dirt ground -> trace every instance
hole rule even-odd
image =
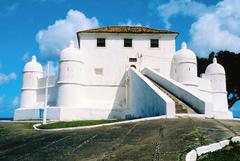
[[[0,161],[56,161],[113,161],[164,161],[176,161],[181,159],[188,150],[201,144],[207,144],[222,140],[236,135],[240,135],[240,121],[220,121],[209,119],[178,118],[176,119],[165,119],[135,123],[100,128],[81,130],[50,132],[42,132],[34,131],[32,128],[33,123],[8,123],[0,122]]]

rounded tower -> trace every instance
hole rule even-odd
[[[226,76],[224,67],[218,63],[216,58],[214,58],[213,61],[213,63],[207,66],[209,67],[206,68],[205,75],[207,76],[211,83],[212,91],[212,96],[214,104],[215,117],[218,118],[227,119],[232,118],[232,114],[228,109],[227,95],[226,86]]]
[[[179,82],[187,86],[197,86],[197,61],[196,56],[193,51],[187,48],[187,45],[184,41],[181,46],[181,48],[179,51],[178,50],[174,56],[174,68],[175,66],[174,73],[174,79]]]
[[[69,47],[66,48],[61,51],[60,58],[59,72],[58,85],[58,91],[57,106],[62,107],[79,107],[80,105],[83,92],[82,86],[81,84],[82,80],[83,62],[83,58],[81,54],[79,49],[75,48],[74,45],[73,41],[70,41]]]
[[[23,77],[23,82],[21,94],[21,100],[20,107],[23,108],[33,108],[37,106],[37,93],[38,83],[38,79],[43,77],[43,72],[41,64],[38,63],[36,59],[36,56],[32,56],[32,60],[29,62],[24,66]]]
[[[215,58],[213,58],[213,63],[207,66],[206,71],[205,69],[205,74],[209,76],[212,86],[212,90],[213,92],[217,92],[226,93],[226,81],[225,70],[223,66],[218,63],[217,64],[217,59]]]

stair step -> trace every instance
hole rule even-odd
[[[196,113],[194,110],[185,103],[171,93],[166,90],[156,83],[150,79],[156,86],[168,96],[175,102],[175,105],[176,113]]]
[[[182,110],[176,109],[176,113],[188,113],[187,109],[180,109]]]

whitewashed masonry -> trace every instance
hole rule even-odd
[[[58,75],[49,78],[48,114],[47,118],[53,120],[71,120],[94,119],[116,119],[128,117],[135,117],[129,101],[130,92],[134,96],[138,96],[132,93],[129,81],[128,71],[131,66],[141,71],[146,67],[154,70],[165,76],[167,81],[175,80],[185,87],[188,92],[197,95],[201,95],[206,102],[210,102],[211,106],[203,106],[204,110],[199,112],[212,111],[211,117],[226,119],[232,118],[232,114],[227,109],[226,84],[224,68],[216,60],[209,66],[201,78],[197,77],[197,65],[196,56],[183,42],[181,50],[176,52],[175,47],[175,39],[178,33],[173,31],[154,29],[146,27],[132,26],[111,26],[81,31],[77,33],[79,49],[75,47],[72,41],[67,48],[63,49],[60,55]],[[45,78],[43,78],[42,66],[38,63],[34,55],[31,61],[25,65],[23,75],[23,84],[21,96],[21,106],[15,111],[14,120],[39,119],[44,105],[44,100]],[[168,111],[173,116],[176,110],[167,109],[166,105],[156,104],[160,111]],[[166,113],[149,111],[152,113],[161,115]],[[146,103],[144,99],[139,100],[134,98],[135,101]],[[136,77],[135,81],[143,81],[146,79],[137,79]],[[143,108],[139,109],[134,109],[135,113]],[[144,92],[144,88],[140,90],[140,92]],[[145,116],[152,116],[147,114],[145,112]],[[163,102],[168,101],[163,98]],[[177,87],[179,85],[173,84]]]

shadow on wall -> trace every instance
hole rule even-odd
[[[121,79],[119,87],[118,87],[116,92],[114,101],[112,107],[112,109],[108,117],[108,119],[125,119],[126,114],[127,112],[126,95],[126,76],[127,72],[125,72],[125,73]]]
[[[176,79],[175,72],[176,72],[175,69],[175,61],[174,56],[171,62],[170,76],[170,78],[175,79]]]
[[[130,113],[133,117],[137,118],[142,117],[150,117],[155,116],[166,115],[166,103],[164,99],[153,89],[151,85],[155,86],[146,80],[144,76],[140,73],[133,69],[130,69],[129,72],[129,101]]]

